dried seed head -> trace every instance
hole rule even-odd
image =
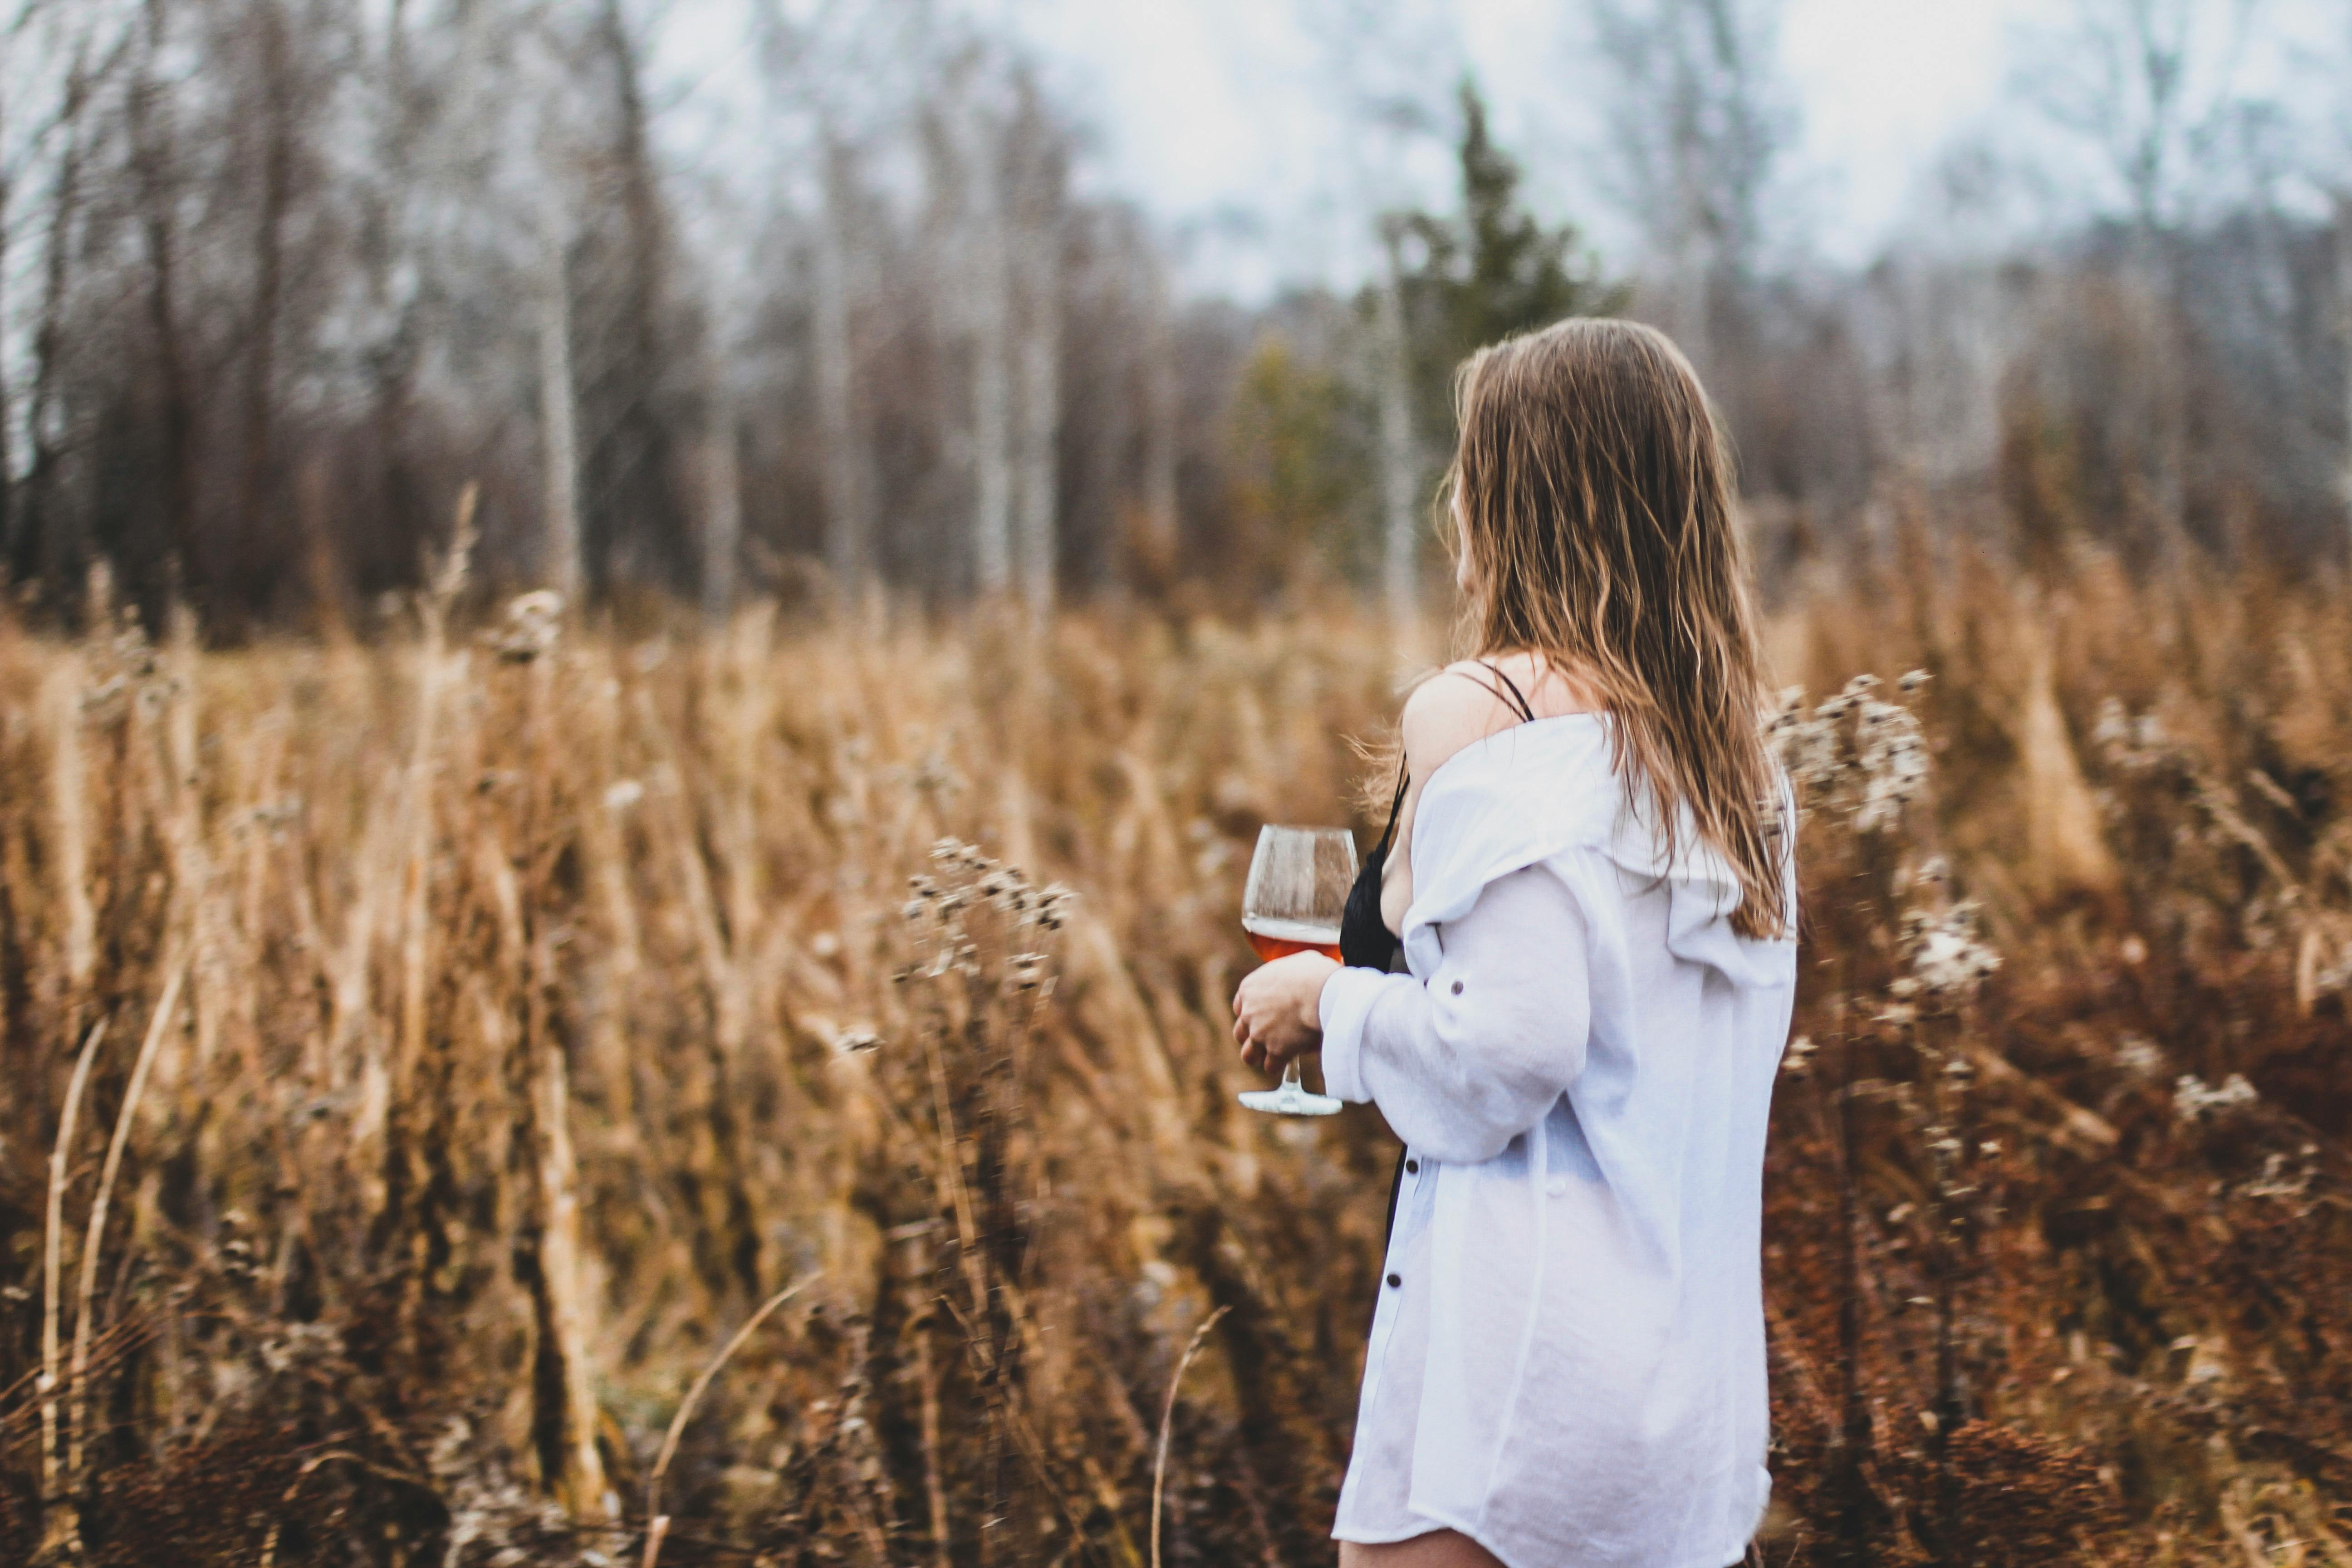
[[[2260,1100],[2257,1091],[2242,1074],[2232,1073],[2218,1087],[2210,1086],[2198,1075],[2181,1074],[2176,1080],[2174,1101],[2176,1119],[2184,1122],[2225,1117],[2250,1108]]]
[[[1905,939],[1910,949],[1912,972],[1927,992],[1942,997],[1969,994],[1984,978],[2000,966],[2000,953],[1978,939],[1975,929],[1976,907],[1963,902],[1936,917],[1916,910],[1907,911],[1904,922]]]

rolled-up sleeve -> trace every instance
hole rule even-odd
[[[1321,993],[1322,1062],[1327,1090],[1344,1100],[1375,1102],[1406,1144],[1443,1162],[1473,1163],[1491,1158],[1542,1118],[1584,1068],[1590,1023],[1586,917],[1566,881],[1549,867],[1538,863],[1486,882],[1472,909],[1440,931],[1443,959],[1427,978],[1348,967],[1330,975]]]

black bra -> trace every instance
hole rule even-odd
[[[1386,926],[1381,912],[1381,887],[1386,858],[1391,847],[1409,780],[1402,756],[1389,819],[1379,842],[1364,858],[1346,902],[1339,936],[1342,963],[1351,966],[1390,970],[1400,941]],[[1500,689],[1465,671],[1446,671],[1478,682],[1517,714],[1521,721],[1532,721],[1535,716],[1528,701],[1502,669],[1481,659],[1480,664],[1502,683]]]

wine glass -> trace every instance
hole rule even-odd
[[[1254,949],[1264,962],[1309,950],[1339,959],[1339,928],[1348,896],[1357,877],[1358,863],[1353,836],[1346,830],[1267,825],[1261,828],[1245,886],[1242,923]],[[1237,1097],[1248,1109],[1278,1115],[1318,1116],[1336,1113],[1343,1103],[1336,1098],[1307,1091],[1301,1082],[1298,1058],[1288,1059],[1279,1089],[1243,1092]]]

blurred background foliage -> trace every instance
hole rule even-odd
[[[2343,556],[2352,464],[2352,141],[2336,92],[2352,41],[2319,7],[2192,0],[2074,0],[2012,30],[2011,79],[1985,126],[1958,132],[1917,179],[1911,212],[1860,262],[1825,260],[1800,93],[1780,51],[1780,0],[1589,0],[1538,38],[1590,126],[1500,137],[1445,4],[1297,0],[1291,24],[1319,63],[1304,87],[1338,137],[1322,267],[1277,254],[1273,285],[1236,294],[1189,262],[1207,241],[1121,188],[1031,24],[929,0],[828,0],[823,5],[255,0],[12,0],[0,155],[0,552],[23,603],[47,624],[74,625],[95,563],[154,626],[175,594],[217,642],[276,628],[376,627],[381,595],[415,588],[467,483],[478,486],[477,593],[543,586],[634,616],[778,597],[798,615],[869,595],[933,611],[1002,592],[1032,604],[1187,590],[1237,607],[1273,604],[1302,571],[1385,595],[1400,618],[1438,584],[1427,508],[1450,441],[1447,377],[1475,344],[1575,311],[1629,312],[1666,327],[1698,363],[1738,444],[1758,552],[1776,593],[1802,563],[1884,550],[1915,513],[2035,567],[2078,537],[2114,548],[2132,567]],[[1526,177],[1572,164],[1590,213],[1558,212],[1559,181]],[[1616,255],[1583,237],[1602,218]]]

